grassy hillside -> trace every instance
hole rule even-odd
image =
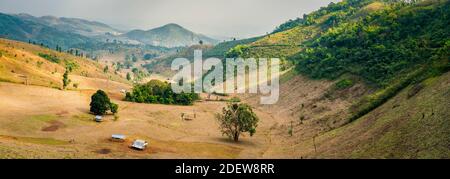
[[[109,79],[120,82],[126,83],[128,82],[121,77],[111,73],[104,73],[103,69],[104,67],[94,61],[84,58],[77,57],[64,53],[57,52],[53,50],[46,48],[21,42],[3,39],[0,39],[0,81],[19,83],[58,88],[62,88],[62,76],[66,70],[66,66],[72,68],[70,75],[73,75],[90,78],[105,79],[111,78]],[[73,83],[69,87],[73,88]]]
[[[247,48],[242,57],[249,57],[274,58],[279,58],[282,60],[284,69],[287,69],[297,63],[298,63],[298,59],[292,59],[293,56],[305,49],[305,44],[314,39],[319,37],[329,29],[345,22],[353,21],[368,14],[384,8],[384,2],[369,0],[358,1],[350,0],[340,2],[338,3],[332,3],[328,6],[306,15],[294,21],[289,21],[281,25],[272,33],[254,42],[244,44]]]
[[[448,68],[448,58],[450,47],[450,2],[446,0],[433,0],[415,4],[407,4],[399,3],[391,4],[383,10],[371,13],[354,21],[349,21],[329,29],[306,45],[306,49],[291,59],[299,61],[298,70],[313,78],[326,78],[333,79],[345,73],[349,73],[361,76],[368,82],[381,86],[388,86],[396,78],[416,68],[431,65],[426,69],[435,68],[439,71]]]
[[[322,158],[450,158],[450,141],[448,137],[450,134],[450,114],[448,107],[450,104],[450,73],[438,77],[429,79],[419,84],[421,87],[419,91],[417,86],[411,86],[403,90],[395,97],[357,121],[348,125],[319,135],[315,139],[318,152],[314,152],[313,142],[311,138],[301,142],[297,141],[297,151],[301,151],[298,155]]]
[[[262,38],[263,38],[263,36],[261,37],[256,37],[245,39],[229,41],[223,42],[216,45],[212,48],[207,50],[204,52],[204,56],[205,58],[214,57],[221,59],[224,59],[227,52],[232,48],[238,45],[240,45],[252,43]]]
[[[287,157],[293,152],[302,157],[335,158],[449,158],[449,114],[447,109],[449,98],[450,41],[449,16],[450,4],[448,0],[428,0],[411,3],[396,1],[382,1],[372,0],[362,1],[344,0],[343,2],[332,4],[291,23],[292,27],[283,26],[283,31],[278,31],[255,42],[235,47],[237,55],[247,57],[279,57],[296,66],[295,72],[316,81],[326,80],[335,84],[327,87],[316,87],[296,101],[285,106],[284,96],[293,96],[303,93],[294,89],[303,84],[296,84],[292,73],[287,73],[285,83],[291,85],[287,94],[281,94],[281,106],[274,107],[280,111],[287,108],[292,110],[286,111],[293,121],[282,122],[276,132],[288,134],[287,130],[294,134],[280,142],[289,147],[283,149]],[[321,89],[323,97],[312,100],[314,113],[308,113],[308,104],[301,101]],[[357,96],[349,100],[342,100],[347,95],[354,95],[358,93],[357,86],[363,87],[362,96]],[[337,109],[344,109],[333,115],[317,115]],[[316,144],[317,151],[313,150]]]

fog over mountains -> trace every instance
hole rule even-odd
[[[27,14],[8,14],[0,13],[0,36],[16,40],[25,41],[33,41],[37,43],[42,43],[49,46],[54,46],[58,45],[67,48],[77,44],[101,42],[115,42],[147,45],[167,47],[177,47],[188,46],[200,43],[200,41],[205,44],[216,44],[217,40],[191,31],[177,24],[169,24],[156,28],[148,30],[142,30],[138,29],[127,32],[122,31],[100,22],[92,21],[76,18],[71,18],[48,16],[37,17]]]

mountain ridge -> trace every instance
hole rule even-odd
[[[188,46],[197,44],[201,41],[206,44],[213,44],[217,43],[217,40],[213,39],[202,34],[195,33],[185,28],[180,25],[174,23],[170,23],[165,25],[151,29],[147,30],[142,30],[138,29],[132,30],[122,35],[121,36],[147,44],[157,46],[171,47],[175,47]]]
[[[219,41],[202,34],[193,32],[175,23],[170,23],[153,29],[145,30],[138,29],[127,31],[119,30],[105,23],[78,18],[47,16],[37,17],[26,13],[8,14],[0,12],[0,36],[7,38],[26,42],[31,41],[51,47],[60,46],[67,48],[71,48],[76,45],[83,44],[89,44],[101,42],[111,42],[116,41],[128,44],[140,44],[165,47],[171,48],[176,47],[183,47],[198,44],[201,42],[205,44],[215,44]]]

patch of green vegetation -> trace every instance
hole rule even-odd
[[[225,93],[220,93],[215,92],[211,93],[218,96],[222,96],[225,97],[230,95]]]
[[[217,57],[215,58],[224,59],[225,57],[227,52],[232,48],[238,45],[250,44],[262,38],[263,37],[256,37],[252,38],[239,40],[235,40],[223,42],[218,44],[211,49],[205,50],[207,51],[203,54],[204,58]]]
[[[406,73],[416,65],[430,63],[437,60],[448,57],[449,48],[446,44],[450,36],[449,18],[446,14],[450,14],[450,3],[447,1],[442,3],[435,1],[427,6],[420,6],[414,3],[391,3],[383,10],[373,12],[355,21],[347,21],[336,26],[328,29],[324,34],[319,36],[306,45],[306,49],[295,56],[295,59],[299,62],[297,67],[300,72],[314,78],[322,78],[335,79],[346,73],[354,74],[362,77],[366,82],[375,84],[381,87],[389,86],[398,76]]]
[[[47,54],[41,53],[38,54],[38,55],[43,58],[51,62],[59,64],[61,61],[59,58],[54,55]]]
[[[64,60],[65,61],[66,69],[70,72],[71,72],[79,68],[79,64],[74,61]]]
[[[17,137],[17,140],[20,141],[24,142],[37,144],[52,145],[64,145],[69,144],[69,142],[55,139],[51,138],[43,138],[25,137]]]
[[[247,45],[238,45],[232,48],[228,51],[227,51],[225,55],[227,59],[228,58],[237,58],[246,56],[248,54],[249,46]]]
[[[29,120],[44,122],[51,122],[56,120],[58,118],[54,115],[45,114],[43,115],[35,115],[30,117]]]
[[[81,121],[85,122],[89,122],[93,120],[94,116],[87,114],[77,114],[79,115],[74,115],[73,114],[72,119]]]
[[[236,103],[242,102],[241,101],[241,99],[237,97],[232,97],[230,100],[229,98],[229,102]]]
[[[192,105],[194,101],[199,99],[199,95],[194,93],[185,93],[183,92],[179,94],[173,92],[171,87],[169,83],[156,80],[152,80],[145,84],[139,84],[135,85],[132,92],[126,93],[125,101],[128,101],[140,103],[148,103],[165,104],[188,105]]]
[[[343,79],[341,80],[336,83],[334,88],[337,90],[341,90],[349,88],[353,86],[354,84],[354,82],[352,80],[348,79]]]

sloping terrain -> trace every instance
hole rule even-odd
[[[85,79],[101,79],[105,80],[110,79],[114,81],[118,81],[124,83],[128,83],[125,79],[117,75],[110,73],[104,73],[103,66],[89,59],[77,57],[64,53],[57,52],[47,48],[16,41],[0,39],[0,51],[1,55],[0,59],[0,81],[4,81],[32,85],[36,85],[57,88],[62,88],[62,76],[66,70],[67,65],[73,69],[69,74],[69,80],[71,75],[76,76],[82,76],[87,78]],[[73,84],[84,85],[82,81],[78,81],[74,79],[69,87],[74,89]]]
[[[291,27],[283,24],[281,31],[259,38],[223,44],[217,47],[202,45],[193,46],[156,60],[146,67],[162,75],[169,74],[167,67],[173,58],[182,57],[192,59],[194,49],[215,50],[212,56],[223,54],[226,48],[237,44],[242,53],[237,56],[278,57],[297,67],[286,70],[281,78],[280,100],[276,105],[260,105],[260,95],[245,94],[236,96],[253,107],[260,120],[256,134],[252,137],[244,136],[239,143],[231,142],[221,135],[214,117],[226,104],[226,99],[234,96],[214,96],[217,100],[198,101],[192,106],[181,106],[131,103],[122,100],[125,95],[120,91],[131,89],[130,84],[118,75],[103,71],[104,67],[95,62],[36,46],[8,40],[0,41],[0,87],[0,158],[450,158],[450,114],[448,108],[450,104],[450,78],[448,52],[448,14],[448,0],[429,0],[413,3],[370,0],[346,0],[320,9],[298,20],[298,24]],[[98,89],[107,91],[113,102],[120,105],[118,116],[106,115],[104,123],[95,123],[89,111],[90,96]],[[69,78],[77,84],[76,90],[61,90],[62,74],[67,66],[75,67]],[[148,151],[136,151],[129,148],[132,139],[144,139],[150,142]],[[124,143],[109,141],[111,134],[125,134],[128,138]],[[191,121],[180,119],[183,113],[196,115],[195,119]],[[399,42],[389,41],[404,36]]]
[[[450,73],[446,73],[445,75],[427,80],[419,84],[422,88],[417,88],[417,86],[410,86],[402,91],[395,97],[376,109],[354,122],[342,127],[326,132],[319,133],[313,140],[313,136],[305,137],[296,137],[284,142],[284,146],[293,146],[282,149],[285,151],[294,152],[296,156],[301,156],[307,158],[450,158],[450,142],[449,138],[450,134],[450,114],[448,109],[450,98]],[[303,125],[296,124],[294,130],[294,136],[296,136],[304,130]]]

